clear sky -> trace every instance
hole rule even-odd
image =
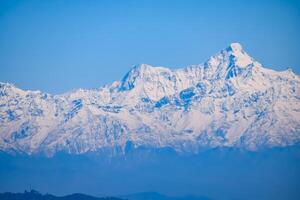
[[[184,0],[180,1],[172,0],[131,1],[79,0],[42,0],[30,1],[0,0],[0,81],[13,83],[17,86],[24,89],[37,89],[55,94],[64,92],[76,88],[94,88],[120,79],[133,65],[141,63],[177,68],[192,64],[202,63],[210,56],[234,42],[240,42],[248,53],[266,66],[278,70],[283,70],[290,66],[298,74],[300,74],[300,1],[282,0],[260,0],[254,1],[212,0],[194,1]]]

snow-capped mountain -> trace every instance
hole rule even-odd
[[[114,152],[124,152],[128,144],[138,147],[160,148],[169,147],[180,153],[190,152],[197,152],[203,148],[228,147],[242,148],[250,150],[257,150],[261,148],[282,147],[297,144],[300,140],[300,78],[290,70],[279,72],[265,68],[246,53],[238,43],[234,43],[209,59],[204,64],[194,65],[181,69],[173,70],[162,67],[154,67],[144,64],[133,67],[121,80],[97,89],[89,90],[81,89],[60,95],[53,95],[36,91],[25,91],[17,88],[13,85],[5,83],[0,83],[0,150],[7,152],[13,152],[29,154],[42,153],[49,155],[62,151],[78,154],[103,150],[110,150]]]

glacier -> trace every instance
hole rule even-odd
[[[15,154],[44,154],[50,157],[59,152],[65,152],[71,154],[82,154],[92,152],[106,151],[113,155],[125,154],[127,146],[135,148],[143,147],[156,149],[163,148],[170,148],[180,154],[189,153],[197,153],[203,149],[222,148],[235,148],[250,151],[257,151],[267,148],[292,146],[300,142],[300,78],[289,69],[284,71],[276,71],[265,67],[245,52],[240,43],[233,43],[208,59],[205,63],[174,70],[164,67],[156,67],[145,64],[136,65],[120,80],[96,89],[79,89],[58,95],[54,95],[38,91],[22,90],[9,83],[0,83],[0,151]]]

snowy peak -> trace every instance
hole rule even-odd
[[[239,52],[243,51],[242,45],[239,43],[232,43],[228,46],[230,47],[225,48],[229,51],[235,52]]]
[[[15,86],[13,84],[0,82],[0,89],[9,88],[15,88]]]
[[[135,102],[139,97],[148,97],[152,100],[157,100],[161,98],[166,95],[174,94],[174,87],[176,76],[173,71],[167,68],[161,67],[154,67],[150,65],[140,64],[141,65],[134,66],[124,77],[120,82],[119,88],[118,92],[126,92],[127,99],[129,98],[131,102]]]
[[[25,91],[24,91],[18,88],[14,85],[13,84],[0,82],[0,98],[1,96],[5,97],[3,96],[18,95],[24,94],[27,92]]]
[[[247,79],[258,80],[263,76],[261,72],[262,65],[256,61],[244,51],[241,44],[237,43],[231,43],[229,46],[210,58],[208,61],[203,64],[189,66],[185,68],[172,70],[164,67],[155,67],[145,64],[136,65],[129,71],[119,83],[117,92],[126,92],[126,97],[120,99],[121,104],[128,104],[129,102],[138,103],[139,97],[144,98],[148,98],[153,101],[157,101],[168,96],[178,94],[182,91],[195,86],[198,84],[206,85],[217,90],[229,84],[235,79],[235,82]]]
[[[245,52],[242,47],[241,44],[237,43],[233,43],[228,46],[230,47],[227,47],[225,51],[226,51],[225,56],[226,57],[228,58],[231,65],[235,65],[241,68],[244,68],[248,66],[254,62],[254,59]]]
[[[171,81],[176,82],[186,78],[190,78],[197,79],[197,81],[201,81],[201,79],[214,79],[219,78],[228,79],[239,74],[244,69],[254,64],[255,60],[248,55],[243,49],[239,43],[233,43],[216,55],[210,58],[207,62],[202,65],[196,65],[181,69],[173,70],[163,67],[154,67],[150,65],[144,64],[137,65],[132,68],[124,77],[121,81],[120,88],[121,91],[128,90],[132,89],[139,84],[165,82]],[[159,87],[164,87],[166,84],[158,84]],[[256,62],[256,65],[261,65]]]
[[[137,83],[137,81],[142,80],[148,76],[151,76],[151,73],[156,73],[154,72],[158,69],[153,69],[155,68],[151,66],[146,64],[138,64],[140,65],[135,65],[123,78],[121,81],[121,85],[120,89],[123,90],[130,90],[134,88]]]
[[[138,64],[140,65],[135,65],[124,77],[122,80],[122,82],[131,81],[137,79],[138,77],[141,79],[147,78],[153,74],[157,74],[165,72],[170,72],[171,70],[167,68],[163,67],[156,67],[146,64]]]
[[[241,75],[245,74],[246,71],[248,75],[249,73],[255,65],[255,67],[259,67],[262,65],[256,61],[243,50],[242,46],[238,43],[233,43],[214,56],[211,57],[204,65],[207,72],[206,73],[206,78],[212,80],[217,79],[228,80]]]

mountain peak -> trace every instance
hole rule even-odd
[[[159,75],[164,72],[169,73],[172,71],[168,68],[162,67],[156,67],[146,64],[140,64],[136,65],[125,75],[121,81],[121,85],[120,89],[123,90],[129,90],[133,88],[139,81],[145,82],[154,81],[154,77],[160,76]]]
[[[147,64],[141,63],[143,64],[139,64],[133,67],[141,71],[146,70],[150,68],[152,68],[152,66]]]
[[[228,51],[237,52],[239,51],[243,51],[242,45],[239,43],[231,43],[227,49]]]
[[[0,82],[0,88],[9,87],[15,87],[13,84],[9,83]]]
[[[146,71],[153,67],[152,66],[145,64],[140,64],[133,66],[133,67],[123,78],[121,82],[122,83],[120,89],[123,90],[129,90],[133,88],[135,84],[135,80],[139,77],[142,77],[145,72]]]
[[[133,74],[141,76],[142,75],[146,72],[153,69],[154,67],[150,65],[146,64],[136,64],[138,65],[134,65],[132,68],[128,73],[129,73],[133,75]]]
[[[254,62],[254,59],[248,54],[244,50],[241,44],[239,43],[231,43],[221,54],[229,59],[231,64],[229,65],[233,65],[233,64],[239,67],[244,68],[248,66],[250,64]]]
[[[21,93],[25,94],[23,93],[26,92],[18,88],[13,84],[9,83],[0,82],[0,96],[6,94]]]

